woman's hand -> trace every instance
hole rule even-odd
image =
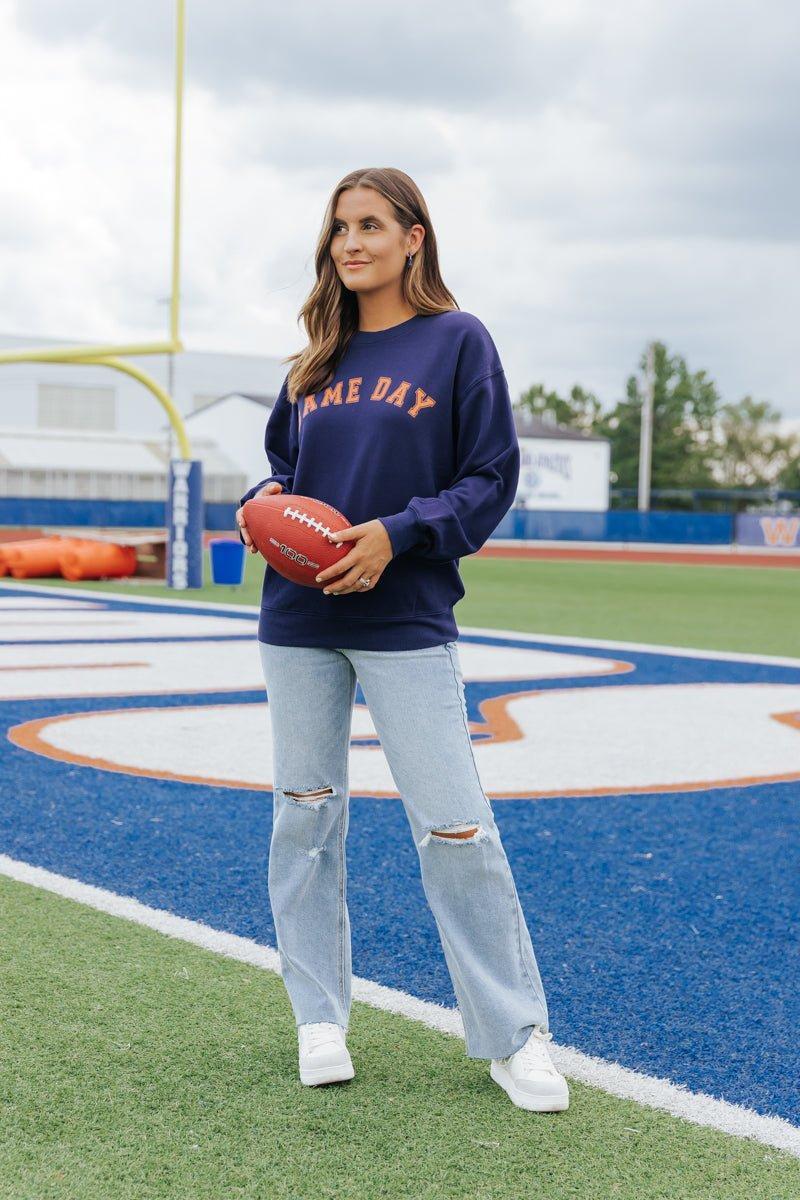
[[[380,520],[376,519],[335,532],[330,538],[336,542],[351,540],[355,543],[350,552],[337,563],[316,575],[317,582],[334,581],[323,590],[326,594],[341,595],[353,592],[364,592],[374,589],[386,565],[394,557],[391,543],[387,530]],[[368,588],[358,584],[362,576],[370,579]]]
[[[259,553],[246,526],[243,506],[236,511],[235,518],[238,525],[248,553]],[[256,494],[253,498],[263,495],[282,493],[284,487],[275,481],[269,483]]]

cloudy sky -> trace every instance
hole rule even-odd
[[[794,0],[407,0],[401,4],[306,0],[189,0],[185,113],[182,336],[187,348],[288,355],[304,343],[297,313],[313,282],[313,252],[327,198],[341,176],[359,166],[396,166],[414,177],[427,199],[439,245],[443,275],[461,308],[480,317],[497,343],[514,396],[536,381],[563,390],[578,382],[612,405],[652,337],[715,378],[726,401],[751,393],[800,418],[797,332],[800,307],[800,5]],[[134,339],[166,335],[172,189],[174,4],[164,0],[0,0],[0,149],[4,169],[0,200],[0,331],[53,338]]]

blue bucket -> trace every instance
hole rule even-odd
[[[243,581],[246,549],[242,542],[238,539],[223,538],[209,539],[208,545],[210,557],[212,583],[217,584],[241,585]]]

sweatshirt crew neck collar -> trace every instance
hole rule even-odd
[[[420,314],[415,314],[411,318],[382,330],[372,331],[357,330],[353,335],[350,344],[357,346],[368,346],[381,344],[400,335],[404,331],[409,330],[425,318]]]

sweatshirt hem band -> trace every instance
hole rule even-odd
[[[268,644],[318,646],[334,648],[405,650],[424,648],[457,640],[459,633],[451,608],[435,613],[391,620],[364,618],[352,620],[331,621],[328,617],[324,620],[306,614],[261,608],[259,617],[258,640]]]

